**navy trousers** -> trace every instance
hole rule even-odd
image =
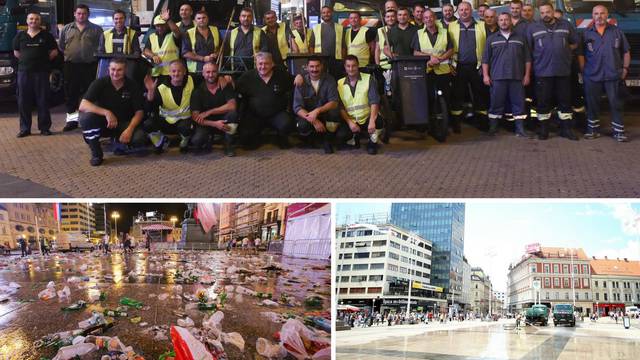
[[[41,131],[49,130],[51,126],[51,118],[49,108],[49,93],[50,89],[49,78],[49,72],[44,72],[18,71],[17,76],[17,82],[18,88],[17,92],[20,121],[20,132],[30,132],[32,125],[32,115],[33,107],[36,106],[38,113],[38,129]]]

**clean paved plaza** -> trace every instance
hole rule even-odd
[[[364,149],[340,151],[331,155],[324,155],[321,149],[302,149],[280,150],[270,143],[254,151],[239,149],[236,158],[223,157],[221,145],[216,145],[213,152],[205,155],[180,154],[176,147],[161,155],[114,156],[105,152],[105,164],[99,167],[89,166],[89,151],[82,139],[80,130],[62,134],[64,115],[61,106],[53,110],[53,136],[43,137],[36,134],[34,113],[34,136],[17,140],[18,122],[13,105],[4,104],[0,110],[0,197],[184,197],[233,198],[274,197],[416,198],[532,197],[640,197],[640,160],[640,110],[628,111],[626,119],[630,143],[617,143],[608,135],[596,140],[572,142],[554,135],[549,141],[517,138],[503,130],[496,138],[491,138],[468,126],[463,127],[463,135],[451,135],[446,144],[440,144],[413,131],[397,131],[377,156],[367,155]],[[609,132],[609,121],[604,119],[605,132]]]

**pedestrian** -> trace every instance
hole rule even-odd
[[[152,251],[151,250],[151,237],[149,232],[146,232],[145,235],[145,246],[148,252]]]
[[[564,137],[570,140],[578,140],[572,129],[573,125],[571,75],[572,52],[578,45],[578,36],[575,28],[567,20],[557,19],[553,16],[553,5],[549,3],[544,3],[539,6],[541,21],[528,25],[527,39],[531,50],[533,61],[533,72],[535,76],[535,87],[537,107],[537,116],[540,124],[539,139],[544,140],[548,139],[549,133],[548,123],[551,117],[551,109],[556,105],[561,126],[560,136]]]
[[[24,236],[20,236],[17,240],[21,250],[21,257],[24,257],[28,255],[27,248],[27,244],[25,240]]]
[[[50,89],[49,78],[52,62],[58,55],[57,45],[52,34],[41,29],[41,15],[37,12],[31,10],[27,16],[27,30],[18,32],[13,41],[14,54],[18,61],[17,86],[17,98],[20,123],[20,129],[17,137],[22,138],[31,135],[32,117],[32,112],[34,104],[38,111],[38,127],[40,134],[46,136],[51,135],[51,118],[49,108]]]
[[[499,15],[498,22],[500,31],[490,36],[486,43],[482,61],[483,77],[484,84],[491,87],[491,105],[489,113],[489,135],[495,135],[498,130],[499,122],[505,114],[507,100],[510,105],[515,121],[515,135],[524,138],[529,137],[524,128],[524,122],[526,118],[525,95],[524,87],[530,83],[531,63],[531,58],[528,45],[524,37],[518,33],[513,32],[510,13],[504,12]]]
[[[109,253],[110,252],[109,247],[109,235],[104,235],[102,241],[102,247],[105,255]]]
[[[88,6],[84,4],[78,4],[74,10],[74,21],[64,26],[60,33],[59,46],[64,55],[64,84],[66,99],[66,123],[63,131],[70,131],[78,128],[79,117],[78,108],[82,96],[96,76],[97,64],[95,54],[98,49],[100,38],[103,32],[102,28],[88,20],[90,12]]]
[[[603,5],[595,5],[592,10],[593,24],[584,31],[581,47],[582,51],[578,58],[583,76],[584,89],[586,98],[588,127],[585,139],[595,139],[600,137],[600,101],[603,88],[608,99],[614,139],[619,142],[629,141],[625,133],[623,118],[623,100],[621,96],[620,89],[629,72],[631,58],[630,53],[630,46],[624,33],[616,26],[608,23],[608,9]]]

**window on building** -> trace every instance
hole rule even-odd
[[[567,288],[570,286],[569,279],[570,278],[564,278],[563,285],[566,289]]]
[[[370,254],[369,252],[358,252],[360,253],[355,253],[354,256],[355,259],[369,258]]]
[[[362,287],[358,288],[351,288],[349,293],[352,294],[361,294],[365,293],[366,288]]]
[[[606,293],[604,293],[604,298],[603,296],[604,300],[604,301],[608,301],[608,294]]]
[[[354,242],[348,242],[344,243],[345,246],[343,247],[348,248],[353,248],[354,246]]]
[[[351,276],[351,282],[360,282],[368,280],[366,275],[358,275],[356,276]]]
[[[393,264],[387,264],[387,269],[390,271],[398,271],[398,266]]]
[[[369,275],[369,281],[382,281],[383,277],[383,275]]]
[[[578,278],[574,278],[574,287],[580,287],[580,279]]]
[[[569,268],[567,264],[563,264],[563,273],[569,273]]]
[[[575,300],[579,300],[579,294],[577,291],[575,294]]]
[[[560,282],[559,278],[554,278],[554,287],[556,288],[560,287]]]
[[[536,264],[530,264],[530,273],[536,273]]]
[[[398,259],[400,258],[398,254],[391,252],[389,252],[389,258],[396,260],[400,260]]]
[[[353,264],[353,269],[354,271],[359,270],[368,270],[368,265],[370,264]]]
[[[393,241],[390,241],[390,245],[392,248],[399,249],[401,248],[400,244]]]
[[[588,274],[589,272],[589,266],[585,264],[582,265],[583,270],[583,274]]]
[[[400,267],[399,269],[400,273],[407,274],[408,272],[407,268],[403,267]]]
[[[348,288],[340,288],[339,291],[340,294],[347,294],[348,292]]]
[[[555,264],[553,265],[554,273],[559,273],[559,266],[558,264]]]
[[[594,285],[596,288],[600,285],[598,285],[598,281],[596,281],[598,280],[594,281]]]
[[[342,254],[344,255],[343,258],[344,259],[351,259],[353,258],[353,254],[351,253],[345,253],[347,254]]]
[[[387,240],[376,240],[378,241],[373,241],[372,247],[373,246],[386,246],[387,242]]]
[[[342,264],[342,268],[341,270],[343,271],[347,271],[351,270],[351,265],[349,264],[344,264],[343,266]],[[338,270],[340,270],[340,265],[339,268]]]
[[[545,299],[548,300],[549,300],[549,292],[545,292]]]
[[[381,293],[382,291],[382,287],[371,287],[367,289],[367,293]]]
[[[401,256],[401,262],[406,263],[410,262],[409,261],[408,257],[405,256]]]
[[[545,288],[549,288],[550,286],[550,279],[548,278],[544,278],[544,284]]]
[[[546,273],[550,273],[550,266],[549,264],[545,264],[543,265],[544,269],[545,274]]]
[[[349,282],[349,276],[341,276],[341,282]]]
[[[408,246],[403,246],[405,245],[401,246],[401,250],[405,252],[409,252],[409,250]]]
[[[371,264],[370,265],[370,270],[384,269],[384,263],[373,263]]]
[[[585,299],[588,300],[589,298],[589,293],[587,292],[583,293],[585,294]]]
[[[608,287],[605,285],[607,284],[606,281],[603,281],[603,288],[604,288]]]
[[[569,300],[569,293],[567,292],[565,292],[565,300]]]
[[[583,288],[588,288],[589,286],[589,282],[588,278],[583,278]]]
[[[555,300],[559,300],[560,299],[559,294],[559,292],[555,292]]]
[[[595,300],[599,301],[600,299],[600,295],[599,297],[600,294],[596,292],[595,295]]]
[[[573,267],[573,272],[574,274],[578,274],[579,273],[578,269],[578,265],[576,264],[574,264]]]
[[[371,252],[371,258],[378,258],[383,257],[385,256],[385,252]]]

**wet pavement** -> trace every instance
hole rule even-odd
[[[547,326],[543,327],[528,326],[517,331],[512,320],[497,323],[465,322],[470,324],[460,324],[442,325],[437,324],[359,329],[337,332],[336,337],[336,359],[381,359],[441,359],[448,360],[471,359],[636,359],[640,348],[640,332],[637,328],[625,329],[621,325],[597,323],[579,323],[576,328]]]
[[[121,298],[126,297],[141,301],[145,307],[126,309],[128,317],[114,317],[114,326],[104,332],[104,336],[117,336],[121,341],[146,359],[157,359],[159,355],[172,349],[169,327],[186,316],[193,320],[196,329],[201,328],[203,320],[215,311],[198,311],[197,292],[204,293],[209,299],[208,303],[216,303],[220,308],[222,298],[224,318],[221,323],[222,333],[240,333],[245,344],[243,351],[225,339],[220,338],[228,359],[259,359],[256,350],[256,341],[261,337],[278,344],[278,333],[287,317],[308,322],[314,317],[329,318],[330,300],[330,262],[291,258],[268,254],[252,255],[228,254],[224,252],[186,252],[116,254],[104,255],[99,253],[55,254],[45,259],[35,255],[28,260],[14,257],[0,259],[0,302],[3,296],[8,300],[0,303],[0,359],[29,359],[52,358],[56,353],[56,347],[34,347],[34,342],[49,334],[80,328],[78,323],[91,317],[92,311],[117,310]],[[69,285],[70,297],[63,300],[58,296],[48,300],[39,299],[38,294],[45,289],[50,281],[54,282],[58,291]],[[87,307],[76,311],[61,310],[79,300],[87,301]],[[90,302],[90,294],[98,291],[106,294],[106,300]],[[324,341],[330,341],[330,334],[318,330],[317,326],[310,329]],[[7,293],[11,281],[21,286],[13,294]],[[95,351],[82,359],[100,358],[105,352]],[[315,296],[314,301],[304,300]]]

